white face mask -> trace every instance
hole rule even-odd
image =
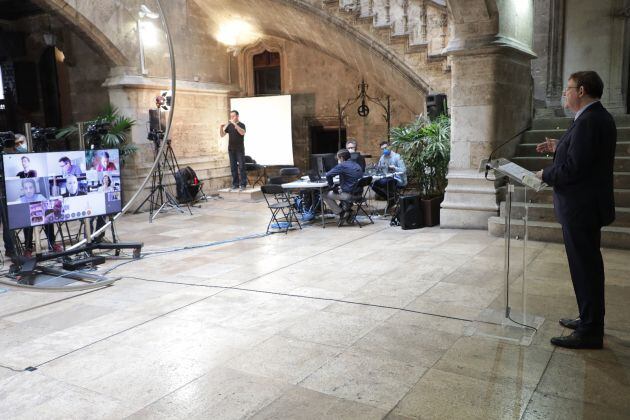
[[[22,144],[16,146],[16,151],[20,153],[25,153],[27,152],[27,148]]]

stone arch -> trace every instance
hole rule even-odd
[[[80,13],[70,4],[64,0],[33,0],[37,5],[43,9],[55,14],[58,18],[74,29],[76,33],[80,35],[85,42],[96,51],[100,53],[110,66],[115,67],[128,65],[128,60],[125,56],[111,41],[101,30]]]

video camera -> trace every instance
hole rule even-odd
[[[0,132],[0,152],[4,150],[5,147],[14,147],[15,145],[15,137],[14,133],[10,131],[5,131],[7,132]]]
[[[156,143],[157,144],[159,144],[164,137],[164,132],[160,130],[152,130],[147,134],[147,139]]]
[[[56,133],[56,128],[52,127],[43,128],[41,127],[31,127],[31,134],[33,142],[33,151],[38,152],[45,152],[49,150],[48,144],[48,140],[54,140]]]
[[[111,127],[109,122],[99,122],[88,125],[87,127],[85,135],[84,134],[85,143],[93,148],[100,149],[101,145],[102,136],[106,135]]]

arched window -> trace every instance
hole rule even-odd
[[[281,94],[281,75],[280,54],[276,52],[271,52],[266,50],[261,53],[253,56],[254,88],[254,95],[274,95]]]

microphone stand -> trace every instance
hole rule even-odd
[[[504,146],[519,136],[532,128],[532,124],[528,124],[528,126],[511,137],[492,150],[485,164],[485,179],[487,180],[488,171],[493,168],[492,164],[491,163],[493,156],[497,150]]]

